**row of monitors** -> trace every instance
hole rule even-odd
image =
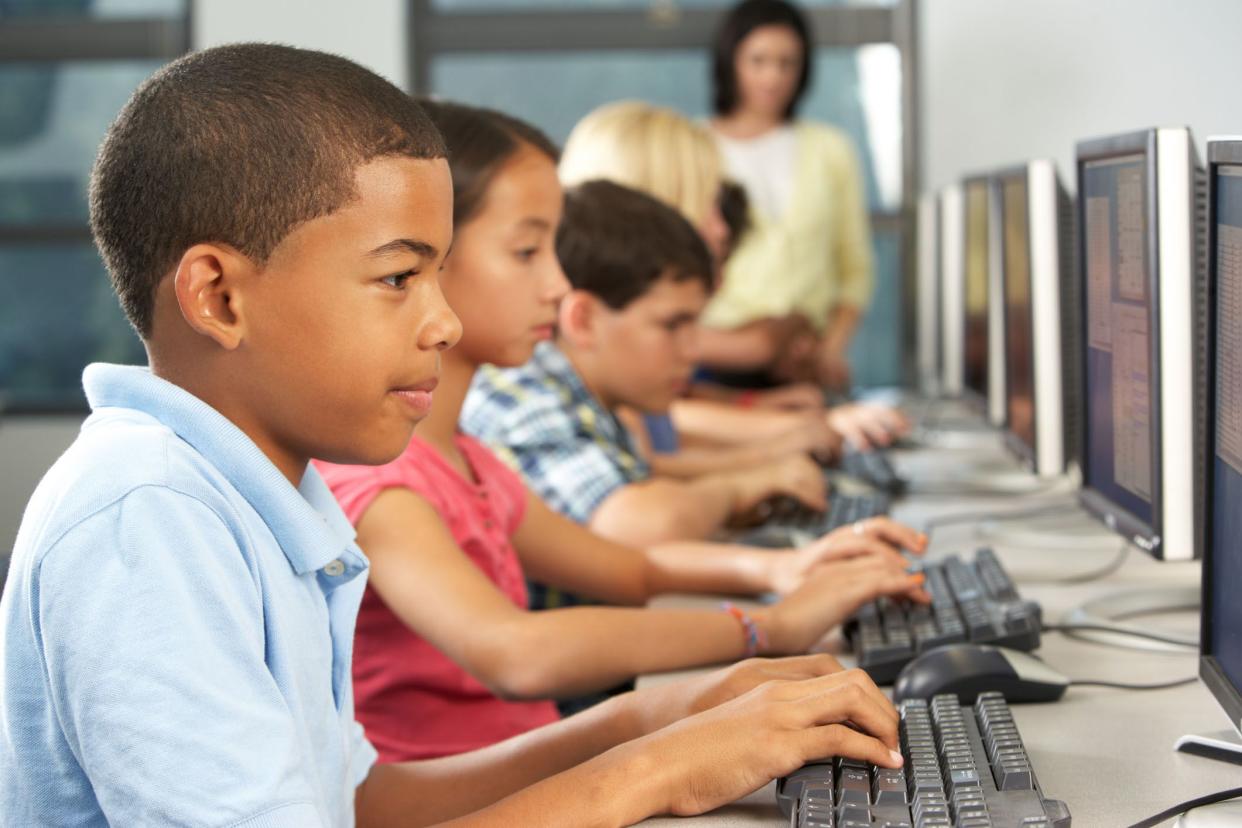
[[[1242,603],[1234,593],[1242,581],[1242,140],[1210,140],[1205,170],[1187,128],[1161,128],[1078,143],[1075,156],[1076,199],[1071,197],[1048,160],[971,177],[920,203],[920,377],[926,391],[973,401],[992,423],[1004,428],[1008,445],[1040,475],[1057,475],[1076,463],[1082,470],[1081,504],[1114,530],[1161,560],[1204,558],[1203,677],[1242,732]]]

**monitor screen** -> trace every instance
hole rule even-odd
[[[1207,638],[1208,655],[1213,656],[1237,692],[1242,694],[1242,601],[1238,601],[1237,588],[1242,582],[1242,165],[1221,165],[1216,168],[1215,311],[1216,316],[1214,449],[1212,467],[1210,577],[1205,585],[1210,592],[1210,634]]]
[[[1027,176],[1024,170],[1020,175],[1002,178],[1000,182],[1003,253],[1002,266],[1004,301],[1005,361],[1006,381],[1005,386],[1006,420],[1009,430],[1032,455],[1035,449],[1035,406],[1034,401],[1033,328],[1030,262],[1030,238]]]
[[[965,388],[986,399],[988,388],[988,182],[982,179],[968,182],[965,186],[964,317],[963,339],[964,363],[963,381]]]
[[[1085,484],[1150,527],[1153,523],[1153,489],[1159,473],[1158,457],[1153,447],[1156,395],[1152,357],[1155,332],[1148,251],[1147,159],[1142,153],[1083,162],[1080,189],[1082,206],[1086,276]]]

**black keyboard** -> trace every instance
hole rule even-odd
[[[1069,828],[1072,819],[1064,802],[1044,798],[1009,706],[999,692],[981,693],[973,707],[960,705],[956,696],[949,694],[934,697],[930,705],[924,700],[907,700],[901,704],[900,741],[905,764],[899,769],[880,768],[858,760],[836,759],[807,765],[778,781],[776,796],[781,811],[790,817],[790,828],[1060,828]]]
[[[769,547],[783,547],[802,544],[838,528],[872,517],[887,514],[890,506],[890,498],[884,494],[847,495],[833,491],[829,496],[828,508],[821,512],[809,508],[796,499],[788,496],[775,497],[769,502],[764,523],[734,536],[736,542],[751,545]]]
[[[904,493],[908,483],[897,474],[887,453],[881,450],[861,451],[851,447],[845,447],[840,462],[840,470],[849,476],[891,495],[899,495]]]
[[[955,555],[923,564],[927,588],[933,598],[931,606],[911,604],[883,598],[864,606],[845,624],[845,633],[860,666],[878,683],[891,683],[904,665],[920,653],[941,645],[967,641],[997,645],[1028,651],[1038,648],[1040,641],[1041,617],[1039,604],[1022,599],[1009,575],[991,549],[979,549],[970,563]]]

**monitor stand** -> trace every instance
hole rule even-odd
[[[1242,742],[1235,731],[1225,730],[1208,734],[1188,734],[1179,738],[1174,746],[1177,751],[1225,762],[1242,765]],[[1242,803],[1226,803],[1239,809],[1233,812],[1236,816],[1236,821],[1229,824],[1242,825]]]
[[[1174,828],[1234,828],[1242,824],[1242,802],[1230,801],[1195,809],[1181,816],[1174,824]]]

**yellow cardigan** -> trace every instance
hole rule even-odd
[[[704,325],[720,329],[736,328],[760,318],[782,316],[798,310],[822,331],[829,311],[839,304],[865,310],[870,303],[874,282],[874,268],[867,207],[859,159],[849,138],[840,129],[801,120],[794,125],[797,144],[796,179],[789,207],[778,222],[751,209],[752,227],[728,261],[721,286],[708,305],[701,320]]]

